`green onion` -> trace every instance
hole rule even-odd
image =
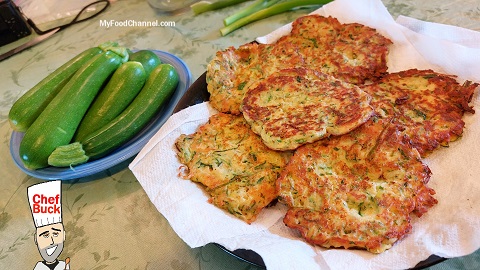
[[[223,37],[224,36],[246,25],[259,20],[282,13],[298,8],[307,7],[315,5],[320,5],[327,4],[333,0],[292,0],[290,1],[278,3],[266,8],[260,10],[252,14],[242,18],[236,21],[231,24],[224,27],[220,31]]]
[[[194,14],[197,15],[206,12],[215,10],[234,5],[244,2],[249,1],[247,0],[222,0],[214,2],[202,1],[195,3],[190,6]]]
[[[252,14],[258,11],[266,8],[279,2],[281,0],[256,0],[254,3],[244,8],[230,16],[224,19],[224,25],[227,26],[240,19],[247,16]]]

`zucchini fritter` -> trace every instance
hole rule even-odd
[[[478,84],[469,82],[461,85],[451,76],[437,73],[431,70],[423,70],[412,69],[389,74],[377,82],[361,88],[372,96],[372,105],[375,109],[377,115],[387,118],[392,118],[401,126],[409,141],[418,151],[424,157],[440,146],[448,146],[449,142],[456,140],[463,132],[464,122],[462,118],[465,112],[475,113],[473,108],[468,105]]]
[[[360,127],[347,134],[326,139],[299,147],[277,181],[277,187],[282,201],[290,207],[283,221],[289,227],[299,230],[305,239],[310,243],[326,247],[360,248],[375,253],[383,252],[408,233],[411,229],[410,214],[415,212],[419,217],[438,201],[433,196],[434,191],[426,186],[430,176],[430,170],[421,160],[417,151],[402,140],[397,126],[391,120],[374,117]]]
[[[259,134],[266,145],[270,148],[276,150],[293,150],[301,145],[313,142],[330,135],[339,135],[347,133],[364,123],[371,117],[373,110],[370,106],[370,96],[364,92],[357,86],[337,80],[333,76],[320,73],[310,69],[302,68],[283,69],[277,73],[268,77],[259,83],[255,88],[248,91],[244,98],[241,108],[243,115],[255,133]]]
[[[218,52],[213,60],[208,63],[207,70],[207,89],[210,94],[210,102],[214,108],[221,112],[235,114],[240,114],[240,105],[246,92],[265,77],[276,72],[281,69],[305,65],[303,59],[298,52],[297,47],[287,42],[281,45],[261,44],[251,43],[240,46],[238,49],[231,47],[223,51]]]
[[[253,133],[243,117],[219,113],[211,116],[208,122],[200,127],[193,135],[182,135],[176,140],[177,155],[181,163],[187,167],[183,177],[192,181],[203,184],[211,196],[209,201],[218,207],[224,209],[250,224],[256,219],[261,210],[278,197],[275,187],[275,182],[291,154],[271,150],[264,146],[259,137]]]
[[[372,28],[359,24],[340,24],[336,18],[314,15],[308,15],[297,19],[292,23],[293,31],[273,44],[262,44],[250,43],[241,46],[237,49],[231,47],[223,51],[219,51],[207,66],[207,89],[210,94],[210,102],[215,109],[225,113],[240,114],[239,107],[246,92],[269,75],[277,73],[282,69],[300,67],[310,68],[320,72],[332,75],[343,81],[356,84],[362,84],[368,80],[374,80],[387,72],[386,58],[391,41],[378,33]]]
[[[392,42],[387,38],[378,33],[375,29],[358,23],[353,23],[341,24],[336,18],[317,15],[307,15],[299,18],[292,23],[292,30],[290,34],[283,37],[276,43],[279,44],[285,42],[292,43],[298,46],[300,54],[303,56],[308,67],[325,73],[334,75],[337,78],[350,83],[361,84],[368,80],[374,80],[384,75],[387,71],[387,61],[388,49]]]

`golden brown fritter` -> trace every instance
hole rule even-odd
[[[374,117],[360,127],[347,134],[305,145],[297,149],[295,153],[277,181],[277,186],[281,199],[290,207],[283,222],[289,227],[299,230],[307,242],[325,247],[360,248],[375,253],[383,252],[408,233],[411,229],[410,214],[415,212],[419,217],[438,201],[432,196],[435,192],[426,186],[430,176],[430,170],[421,160],[417,151],[401,140],[401,135],[396,125],[388,120]]]
[[[413,69],[387,75],[373,84],[362,88],[372,96],[372,104],[378,116],[389,118],[393,117],[396,123],[401,126],[411,143],[423,157],[440,146],[447,146],[450,142],[455,140],[462,135],[465,123],[462,119],[465,112],[475,113],[473,108],[468,105],[478,84],[469,82],[461,85],[451,76],[440,74],[431,70],[421,70]]]
[[[249,126],[242,117],[223,113],[219,113],[211,116],[207,123],[199,127],[195,133],[190,135],[182,135],[176,140],[177,155],[181,163],[186,166],[183,177],[202,184],[211,196],[210,202],[218,207],[226,210],[249,224],[255,220],[262,209],[278,196],[275,187],[275,181],[288,160],[289,153],[273,151],[264,146],[259,137],[251,131]]]
[[[293,150],[301,145],[313,142],[330,135],[339,135],[347,133],[364,123],[371,117],[373,110],[370,106],[370,96],[364,92],[357,86],[340,81],[331,76],[304,68],[292,68],[282,70],[266,78],[258,84],[245,95],[241,108],[243,115],[255,133],[259,134],[264,142],[269,148],[277,150]]]
[[[387,38],[378,33],[375,29],[358,23],[341,24],[336,18],[317,15],[307,15],[299,18],[292,23],[292,29],[291,33],[281,38],[277,43],[278,44],[285,42],[292,43],[298,46],[300,54],[303,56],[308,67],[325,73],[334,75],[337,78],[350,83],[358,84],[362,84],[366,81],[376,79],[387,73],[387,61],[388,49],[392,42]]]
[[[207,89],[210,94],[210,102],[213,107],[221,112],[235,114],[240,114],[240,105],[246,92],[265,77],[276,72],[281,69],[303,65],[303,59],[299,54],[297,48],[292,44],[286,43],[277,46],[268,44],[261,44],[251,43],[240,46],[238,49],[231,47],[223,51],[218,52],[213,60],[208,63],[206,76],[207,80]]]
[[[221,112],[236,114],[240,113],[239,107],[246,92],[269,75],[277,73],[281,69],[300,67],[305,67],[332,75],[339,79],[350,83],[361,84],[368,80],[374,80],[387,72],[386,58],[391,41],[378,33],[372,28],[359,24],[340,24],[336,18],[311,15],[299,18],[293,22],[292,32],[273,44],[261,44],[251,43],[243,45],[236,49],[232,47],[217,53],[207,66],[207,89],[210,94],[210,101],[213,107]]]

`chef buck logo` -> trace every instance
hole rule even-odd
[[[61,188],[61,181],[51,181],[29,186],[27,192],[28,198],[34,223],[36,230],[34,239],[43,261],[40,261],[35,265],[34,270],[49,270],[70,269],[69,264],[69,257],[64,261],[57,259],[63,250],[66,233],[62,221]]]
[[[53,197],[47,197],[42,194],[34,194],[33,197],[32,214],[36,214],[40,213],[47,214],[61,214],[60,209],[61,208],[60,201],[60,194],[58,194]]]

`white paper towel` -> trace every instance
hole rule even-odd
[[[403,269],[412,267],[432,254],[447,257],[463,256],[480,248],[480,161],[480,114],[467,114],[464,118],[466,125],[463,137],[446,148],[438,150],[425,160],[433,173],[429,184],[437,193],[435,197],[440,202],[420,218],[413,217],[413,232],[381,255],[358,250],[326,249],[309,245],[298,234],[283,225],[282,219],[286,209],[280,204],[272,208],[264,210],[257,221],[249,225],[208,203],[208,196],[198,185],[178,177],[180,164],[175,155],[174,142],[180,134],[191,134],[216,111],[206,102],[188,108],[172,116],[137,156],[129,166],[158,210],[165,216],[178,235],[191,247],[197,247],[213,242],[218,243],[231,250],[240,249],[251,249],[261,255],[268,269]],[[480,33],[456,27],[425,22],[403,16],[394,21],[380,0],[336,0],[314,12],[323,15],[337,17],[341,23],[357,22],[375,28],[394,42],[388,60],[389,71],[393,72],[413,68],[425,69],[430,68],[436,71],[457,75],[460,81],[467,79],[480,83]],[[259,42],[270,43],[289,31],[288,25],[266,36],[259,38]],[[480,102],[477,88],[471,105],[479,112]]]

